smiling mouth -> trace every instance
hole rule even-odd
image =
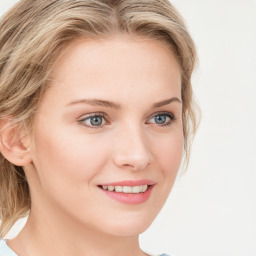
[[[108,186],[100,185],[99,187],[104,190],[107,191],[120,193],[135,194],[143,193],[147,191],[151,185],[147,185],[133,186]]]
[[[105,184],[98,185],[99,189],[106,195],[111,198],[119,202],[127,204],[138,204],[145,203],[149,198],[152,192],[153,188],[156,183],[154,181],[148,180],[136,180],[138,181],[130,180],[125,180],[127,181],[122,181]]]

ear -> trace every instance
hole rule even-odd
[[[18,124],[13,124],[11,120],[9,119],[5,119],[0,121],[0,151],[2,154],[8,161],[17,166],[24,166],[28,164],[32,161],[30,151],[28,147],[26,138],[24,136],[25,132],[20,129]]]

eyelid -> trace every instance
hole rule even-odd
[[[176,119],[175,115],[171,112],[165,111],[160,111],[156,112],[152,114],[147,118],[150,119],[158,115],[165,115],[170,116],[174,119]]]
[[[99,116],[105,117],[108,115],[106,113],[102,112],[91,112],[93,113],[84,114],[78,118],[76,119],[79,120],[83,120],[90,117]]]

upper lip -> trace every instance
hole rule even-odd
[[[103,186],[132,186],[149,185],[154,185],[155,183],[154,181],[146,179],[141,179],[143,180],[126,180],[114,182],[101,184],[99,185]]]

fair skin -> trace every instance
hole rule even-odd
[[[167,198],[172,187],[182,158],[183,146],[181,87],[181,72],[177,61],[171,51],[162,43],[150,39],[121,37],[113,37],[102,40],[80,40],[71,44],[62,56],[58,59],[54,72],[51,87],[46,92],[35,116],[33,134],[23,139],[22,143],[27,150],[20,164],[24,161],[24,166],[31,192],[32,208],[26,225],[17,238],[8,241],[8,245],[20,256],[66,256],[70,255],[83,256],[91,255],[98,256],[115,256],[119,255],[134,256],[147,255],[139,248],[138,235],[147,229],[159,212]],[[126,197],[124,202],[110,196],[102,189],[102,186],[124,181],[145,183],[151,191],[148,197],[143,198],[143,192]]]

